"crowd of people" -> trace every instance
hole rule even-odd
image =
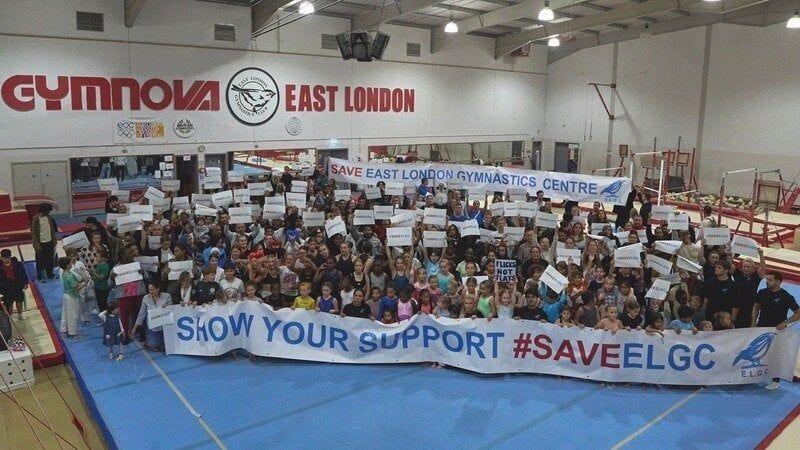
[[[599,202],[588,212],[567,200],[555,229],[536,225],[536,218],[519,216],[518,208],[496,207],[524,201],[541,213],[552,213],[555,207],[541,191],[533,195],[492,192],[473,200],[460,186],[433,185],[427,180],[399,195],[386,195],[386,183],[378,182],[379,195],[368,196],[355,186],[336,186],[320,165],[308,177],[285,168],[281,175],[270,178],[267,188],[233,200],[210,214],[199,214],[191,207],[160,208],[137,230],[122,233],[90,216],[78,233],[85,231],[89,245],[70,249],[58,260],[65,292],[61,331],[75,337],[98,310],[110,358],[122,359],[124,345],[132,339],[141,339],[149,349],[164,350],[163,331],[146,326],[147,310],[172,304],[197,305],[235,301],[259,301],[274,309],[299,308],[390,323],[407,320],[419,313],[440,317],[482,319],[504,318],[544,321],[567,327],[590,327],[613,332],[641,329],[651,333],[708,331],[760,326],[783,328],[799,319],[797,302],[781,285],[781,274],[765,270],[764,260],[743,259],[736,266],[729,245],[706,246],[700,228],[669,230],[665,222],[650,219],[656,199],[635,191],[609,214]],[[414,212],[412,246],[389,246],[386,233],[396,220],[374,220],[374,224],[354,225],[356,210],[372,210],[377,206],[393,206],[393,215],[405,209]],[[341,218],[345,231],[328,236],[325,227],[304,225],[304,208],[289,204],[282,215],[261,215],[266,205],[287,204],[277,199],[289,192],[304,192],[308,211],[323,212],[326,220]],[[615,267],[614,248],[641,244],[641,264],[637,267]],[[117,283],[114,268],[141,260],[141,280]],[[242,205],[253,205],[251,222],[231,224],[227,208]],[[560,293],[539,278],[551,266],[569,281]],[[516,261],[516,277],[502,281],[495,277],[497,260]],[[673,274],[665,275],[648,266],[646,253],[671,261]],[[446,217],[444,226],[423,223],[424,209],[444,209]],[[654,279],[668,279],[671,285],[664,300],[648,294]],[[109,217],[125,214],[130,206],[111,195],[106,208]],[[425,246],[424,231],[445,231],[444,247]],[[461,235],[461,223],[476,221],[481,235]],[[34,222],[40,236],[52,234],[45,214]],[[716,227],[710,209],[706,209],[701,227]],[[51,268],[42,260],[40,281],[51,275]],[[671,251],[656,244],[661,241],[681,241]],[[224,185],[231,190],[248,188],[245,182]],[[509,231],[522,228],[525,232],[515,240]],[[694,263],[687,265],[674,264],[679,257]],[[570,258],[561,258],[562,249],[572,250]],[[350,189],[349,196],[341,197],[341,189]],[[763,277],[767,288],[758,289]],[[136,203],[149,204],[147,196]]]

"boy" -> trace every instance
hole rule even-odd
[[[532,291],[528,291],[526,294],[526,305],[514,308],[513,315],[514,319],[532,320],[541,321],[547,321],[547,315],[541,307],[541,299]]]
[[[677,313],[679,318],[674,320],[670,324],[670,328],[674,330],[676,333],[680,333],[683,330],[687,331],[691,331],[695,333],[699,332],[692,321],[692,319],[695,313],[690,306],[682,305],[678,307]]]
[[[293,310],[298,308],[301,309],[320,311],[316,308],[316,302],[310,295],[312,287],[311,283],[305,282],[299,284],[299,295],[295,298],[291,307],[292,311]]]
[[[377,317],[384,318],[385,311],[392,310],[396,315],[399,298],[396,295],[394,285],[391,284],[386,287],[386,294],[380,301],[378,307],[378,313]]]
[[[193,294],[194,295],[193,304],[200,305],[211,303],[215,300],[217,296],[221,291],[219,284],[214,280],[217,270],[217,266],[208,263],[202,270],[202,279],[196,283]]]
[[[23,264],[13,257],[12,258],[10,249],[3,249],[0,253],[0,295],[9,315],[12,313],[12,306],[16,303],[17,316],[20,321],[24,318],[22,314],[25,295],[24,291],[28,286],[28,279]]]
[[[369,318],[374,320],[369,306],[364,303],[364,292],[360,290],[356,290],[353,296],[353,301],[343,307],[341,314],[342,317],[348,317]]]

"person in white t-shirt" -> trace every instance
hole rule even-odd
[[[236,265],[232,262],[227,262],[224,268],[224,277],[218,282],[225,296],[229,299],[237,299],[242,298],[244,290],[244,284],[242,280],[236,276]]]

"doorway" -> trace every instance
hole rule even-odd
[[[568,173],[578,173],[579,148],[579,144],[575,143],[557,142],[555,144],[553,171],[557,172]]]
[[[198,192],[198,165],[197,156],[193,155],[185,155],[181,156],[175,156],[176,166],[176,174],[180,182],[179,196],[186,196]]]
[[[542,142],[540,141],[531,141],[531,163],[530,168],[533,170],[538,170],[541,168],[541,164]]]
[[[53,211],[53,215],[69,215],[71,202],[68,168],[66,160],[55,162],[12,163],[12,177],[14,196],[39,195],[45,195],[56,201]]]

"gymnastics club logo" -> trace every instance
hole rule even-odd
[[[740,351],[732,363],[732,366],[736,366],[737,363],[745,361],[749,362],[751,364],[743,367],[743,369],[762,367],[766,366],[760,362],[767,354],[774,338],[776,333],[767,332],[762,334],[757,337],[744,349]]]
[[[612,183],[601,191],[600,194],[603,195],[605,194],[605,199],[608,200],[614,199],[614,200],[619,198],[618,193],[622,189],[624,180],[617,180]]]

